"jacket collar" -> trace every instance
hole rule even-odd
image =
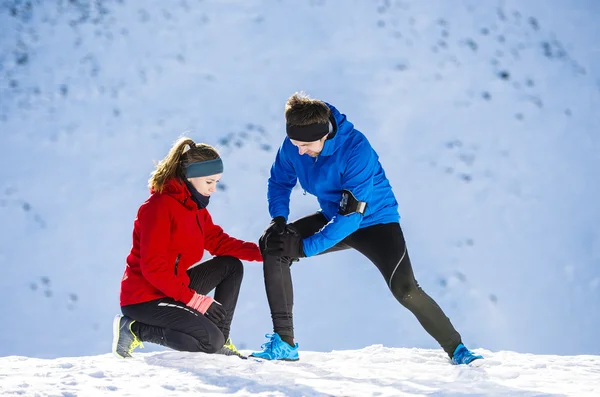
[[[197,204],[192,200],[190,191],[186,186],[184,182],[178,178],[173,178],[168,180],[165,184],[162,194],[165,194],[171,196],[179,202],[185,207],[190,210],[197,210],[198,208]],[[151,193],[154,194],[156,193],[152,188]]]

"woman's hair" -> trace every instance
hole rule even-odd
[[[286,124],[294,126],[302,126],[314,124],[323,124],[328,122],[331,113],[329,107],[322,101],[310,98],[308,95],[302,92],[297,92],[287,99],[285,110],[285,114]]]
[[[161,160],[156,166],[156,168],[152,173],[148,183],[149,188],[153,191],[162,192],[167,181],[172,178],[176,177],[182,180],[185,180],[184,168],[187,164],[212,160],[219,158],[218,152],[212,146],[202,143],[197,144],[191,139],[187,137],[181,137],[174,143],[166,157]],[[190,147],[186,152],[186,147]]]

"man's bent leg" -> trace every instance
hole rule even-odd
[[[264,255],[263,264],[265,288],[273,322],[273,326],[274,332],[278,333],[284,340],[290,339],[293,341],[294,336],[293,327],[293,288],[290,269],[290,259],[268,255]]]
[[[293,320],[293,287],[290,268],[292,261],[290,258],[264,255],[263,259],[263,263],[265,287],[273,322],[273,328],[274,332],[280,335],[284,341],[293,344],[294,335]],[[320,213],[315,213],[299,219],[292,223],[303,238],[309,237],[320,230],[327,222],[326,218]]]

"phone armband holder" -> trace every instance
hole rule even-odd
[[[367,202],[360,201],[355,197],[351,191],[344,189],[342,192],[342,198],[339,205],[338,214],[346,216],[354,213],[358,213],[364,215],[367,206]]]

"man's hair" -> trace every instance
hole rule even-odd
[[[310,98],[308,95],[302,92],[297,92],[287,99],[285,110],[285,114],[286,124],[294,126],[302,126],[314,124],[323,124],[328,122],[331,113],[329,107],[322,101]]]

